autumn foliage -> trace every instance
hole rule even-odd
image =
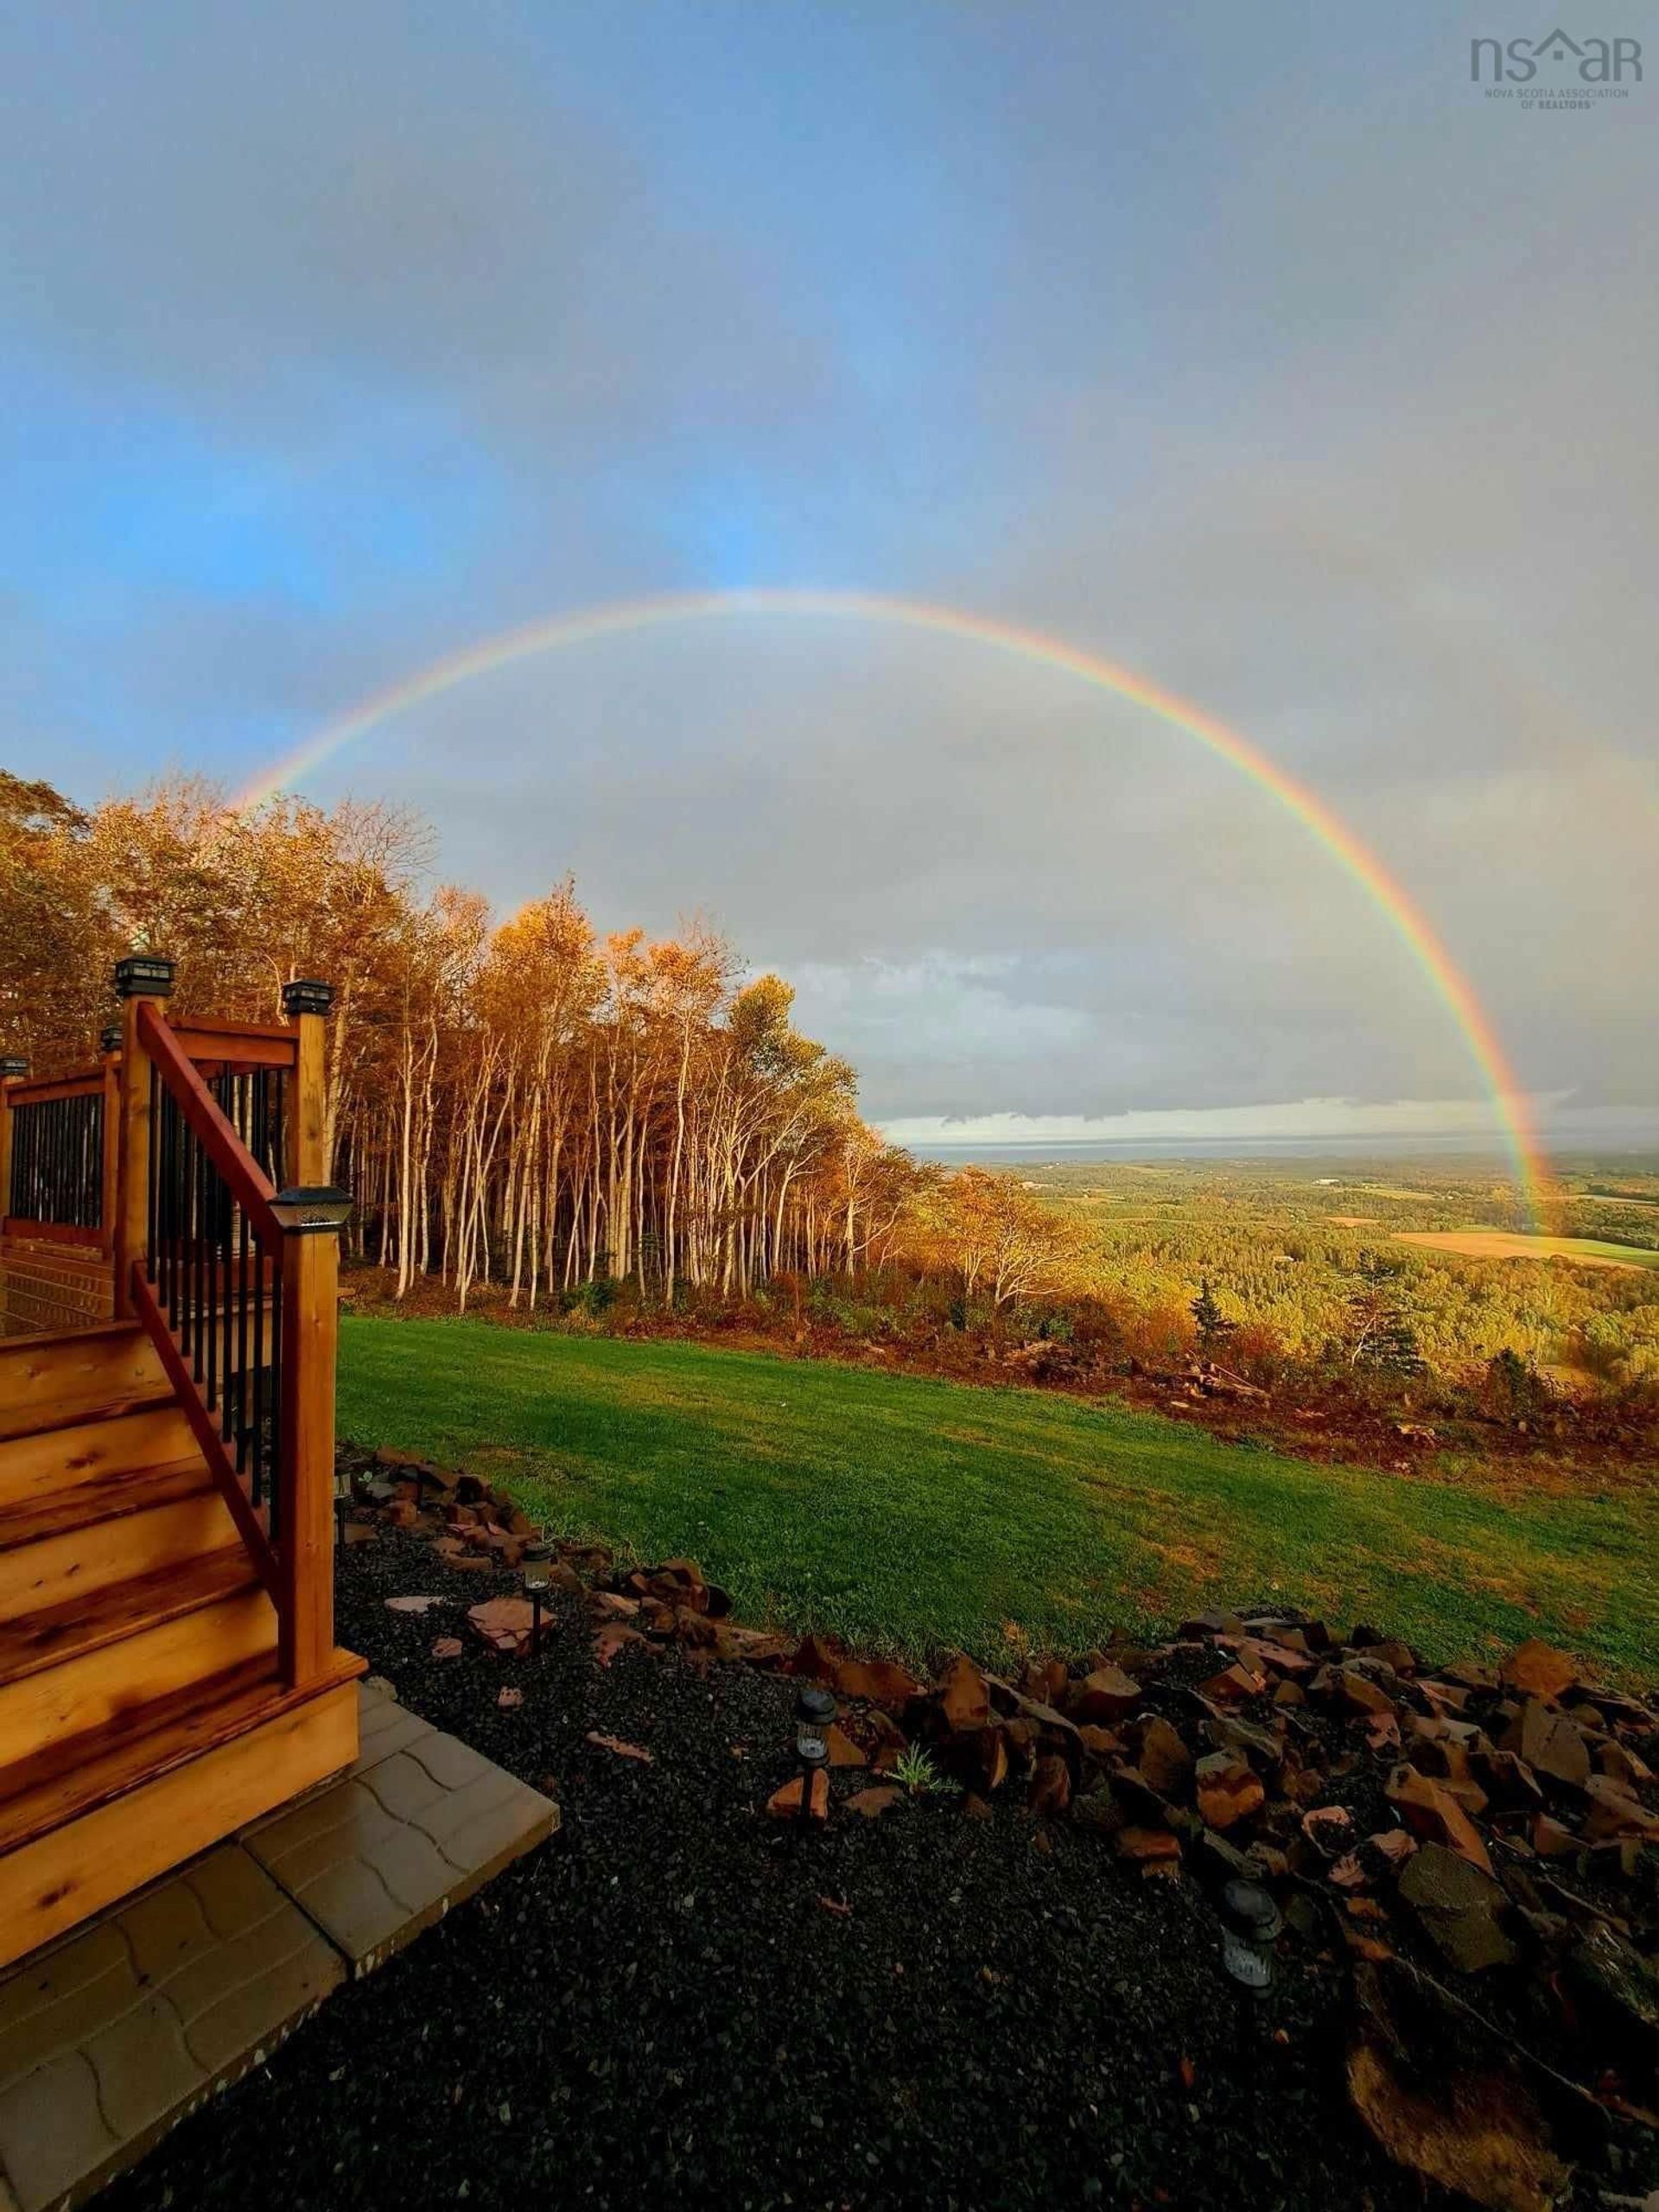
[[[476,893],[423,887],[428,836],[418,821],[387,808],[346,804],[327,810],[292,798],[239,812],[204,784],[178,780],[83,811],[52,789],[3,776],[0,789],[0,1038],[46,1073],[87,1064],[112,1009],[108,982],[115,959],[137,946],[177,961],[176,1009],[276,1020],[285,981],[316,975],[336,987],[329,1033],[326,1132],[333,1173],[356,1194],[356,1250],[392,1271],[400,1296],[418,1276],[436,1275],[464,1304],[476,1284],[496,1284],[527,1307],[582,1285],[631,1281],[647,1298],[690,1289],[741,1298],[782,1270],[809,1278],[864,1271],[896,1257],[960,1274],[964,1294],[996,1304],[1054,1286],[1065,1226],[1009,1179],[975,1173],[944,1179],[886,1146],[858,1117],[853,1069],[794,1028],[791,986],[772,974],[747,979],[731,947],[702,927],[655,942],[636,930],[600,939],[567,881],[498,925]]]

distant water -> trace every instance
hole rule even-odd
[[[1490,1168],[1498,1176],[1513,1173],[1512,1164],[1490,1135],[1476,1133],[1408,1135],[1083,1141],[1041,1145],[918,1145],[909,1147],[917,1156],[946,1165],[1004,1166],[1017,1165],[1190,1160],[1214,1164],[1234,1160],[1274,1160],[1285,1162],[1396,1162],[1450,1158]],[[1552,1156],[1564,1166],[1574,1160],[1650,1167],[1655,1154],[1570,1142],[1552,1147]]]

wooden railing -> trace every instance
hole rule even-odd
[[[116,1132],[111,1071],[105,1067],[54,1080],[6,1082],[3,1090],[4,1130],[0,1133],[0,1160],[3,1160],[3,1233],[10,1236],[107,1249],[107,1217]]]
[[[333,1650],[334,1413],[340,1204],[321,1186],[322,986],[307,985],[287,1030],[168,1023],[159,991],[134,991],[125,1005],[120,1068],[120,1144],[114,1211],[117,1306],[141,1322],[152,1339],[205,1459],[278,1614],[280,1662],[286,1681],[298,1687],[326,1673]]]

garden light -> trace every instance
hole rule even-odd
[[[836,1703],[831,1694],[813,1685],[802,1688],[796,1703],[796,1749],[801,1769],[801,1821],[810,1822],[815,1775],[828,1766],[830,1755],[826,1734],[836,1714]]]
[[[122,1031],[119,1023],[112,1023],[105,1026],[99,1034],[99,1052],[105,1056],[114,1055],[122,1049]]]
[[[1282,1916],[1269,1893],[1259,1885],[1236,1878],[1225,1884],[1220,1898],[1223,1921],[1222,1959],[1224,1970],[1240,1986],[1259,1996],[1270,1990],[1274,1976],[1274,1944],[1283,1926]]]
[[[334,1475],[334,1508],[336,1528],[336,1543],[338,1548],[344,1549],[346,1518],[354,1497],[351,1476],[345,1469],[337,1465]]]
[[[524,1565],[522,1588],[533,1610],[529,1654],[533,1658],[538,1656],[541,1636],[543,1606],[550,1592],[550,1578],[546,1566],[539,1561]]]
[[[16,1078],[27,1076],[31,1064],[27,1057],[17,1055],[6,1055],[0,1058],[0,1078]]]

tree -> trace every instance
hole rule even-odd
[[[1213,1357],[1227,1337],[1234,1332],[1236,1325],[1226,1319],[1212,1291],[1209,1278],[1201,1279],[1200,1291],[1188,1307],[1197,1328],[1200,1347],[1206,1357]]]
[[[1426,1364],[1404,1301],[1400,1267],[1376,1255],[1363,1256],[1357,1269],[1356,1287],[1348,1301],[1347,1351],[1351,1367],[1400,1375],[1422,1373]]]

